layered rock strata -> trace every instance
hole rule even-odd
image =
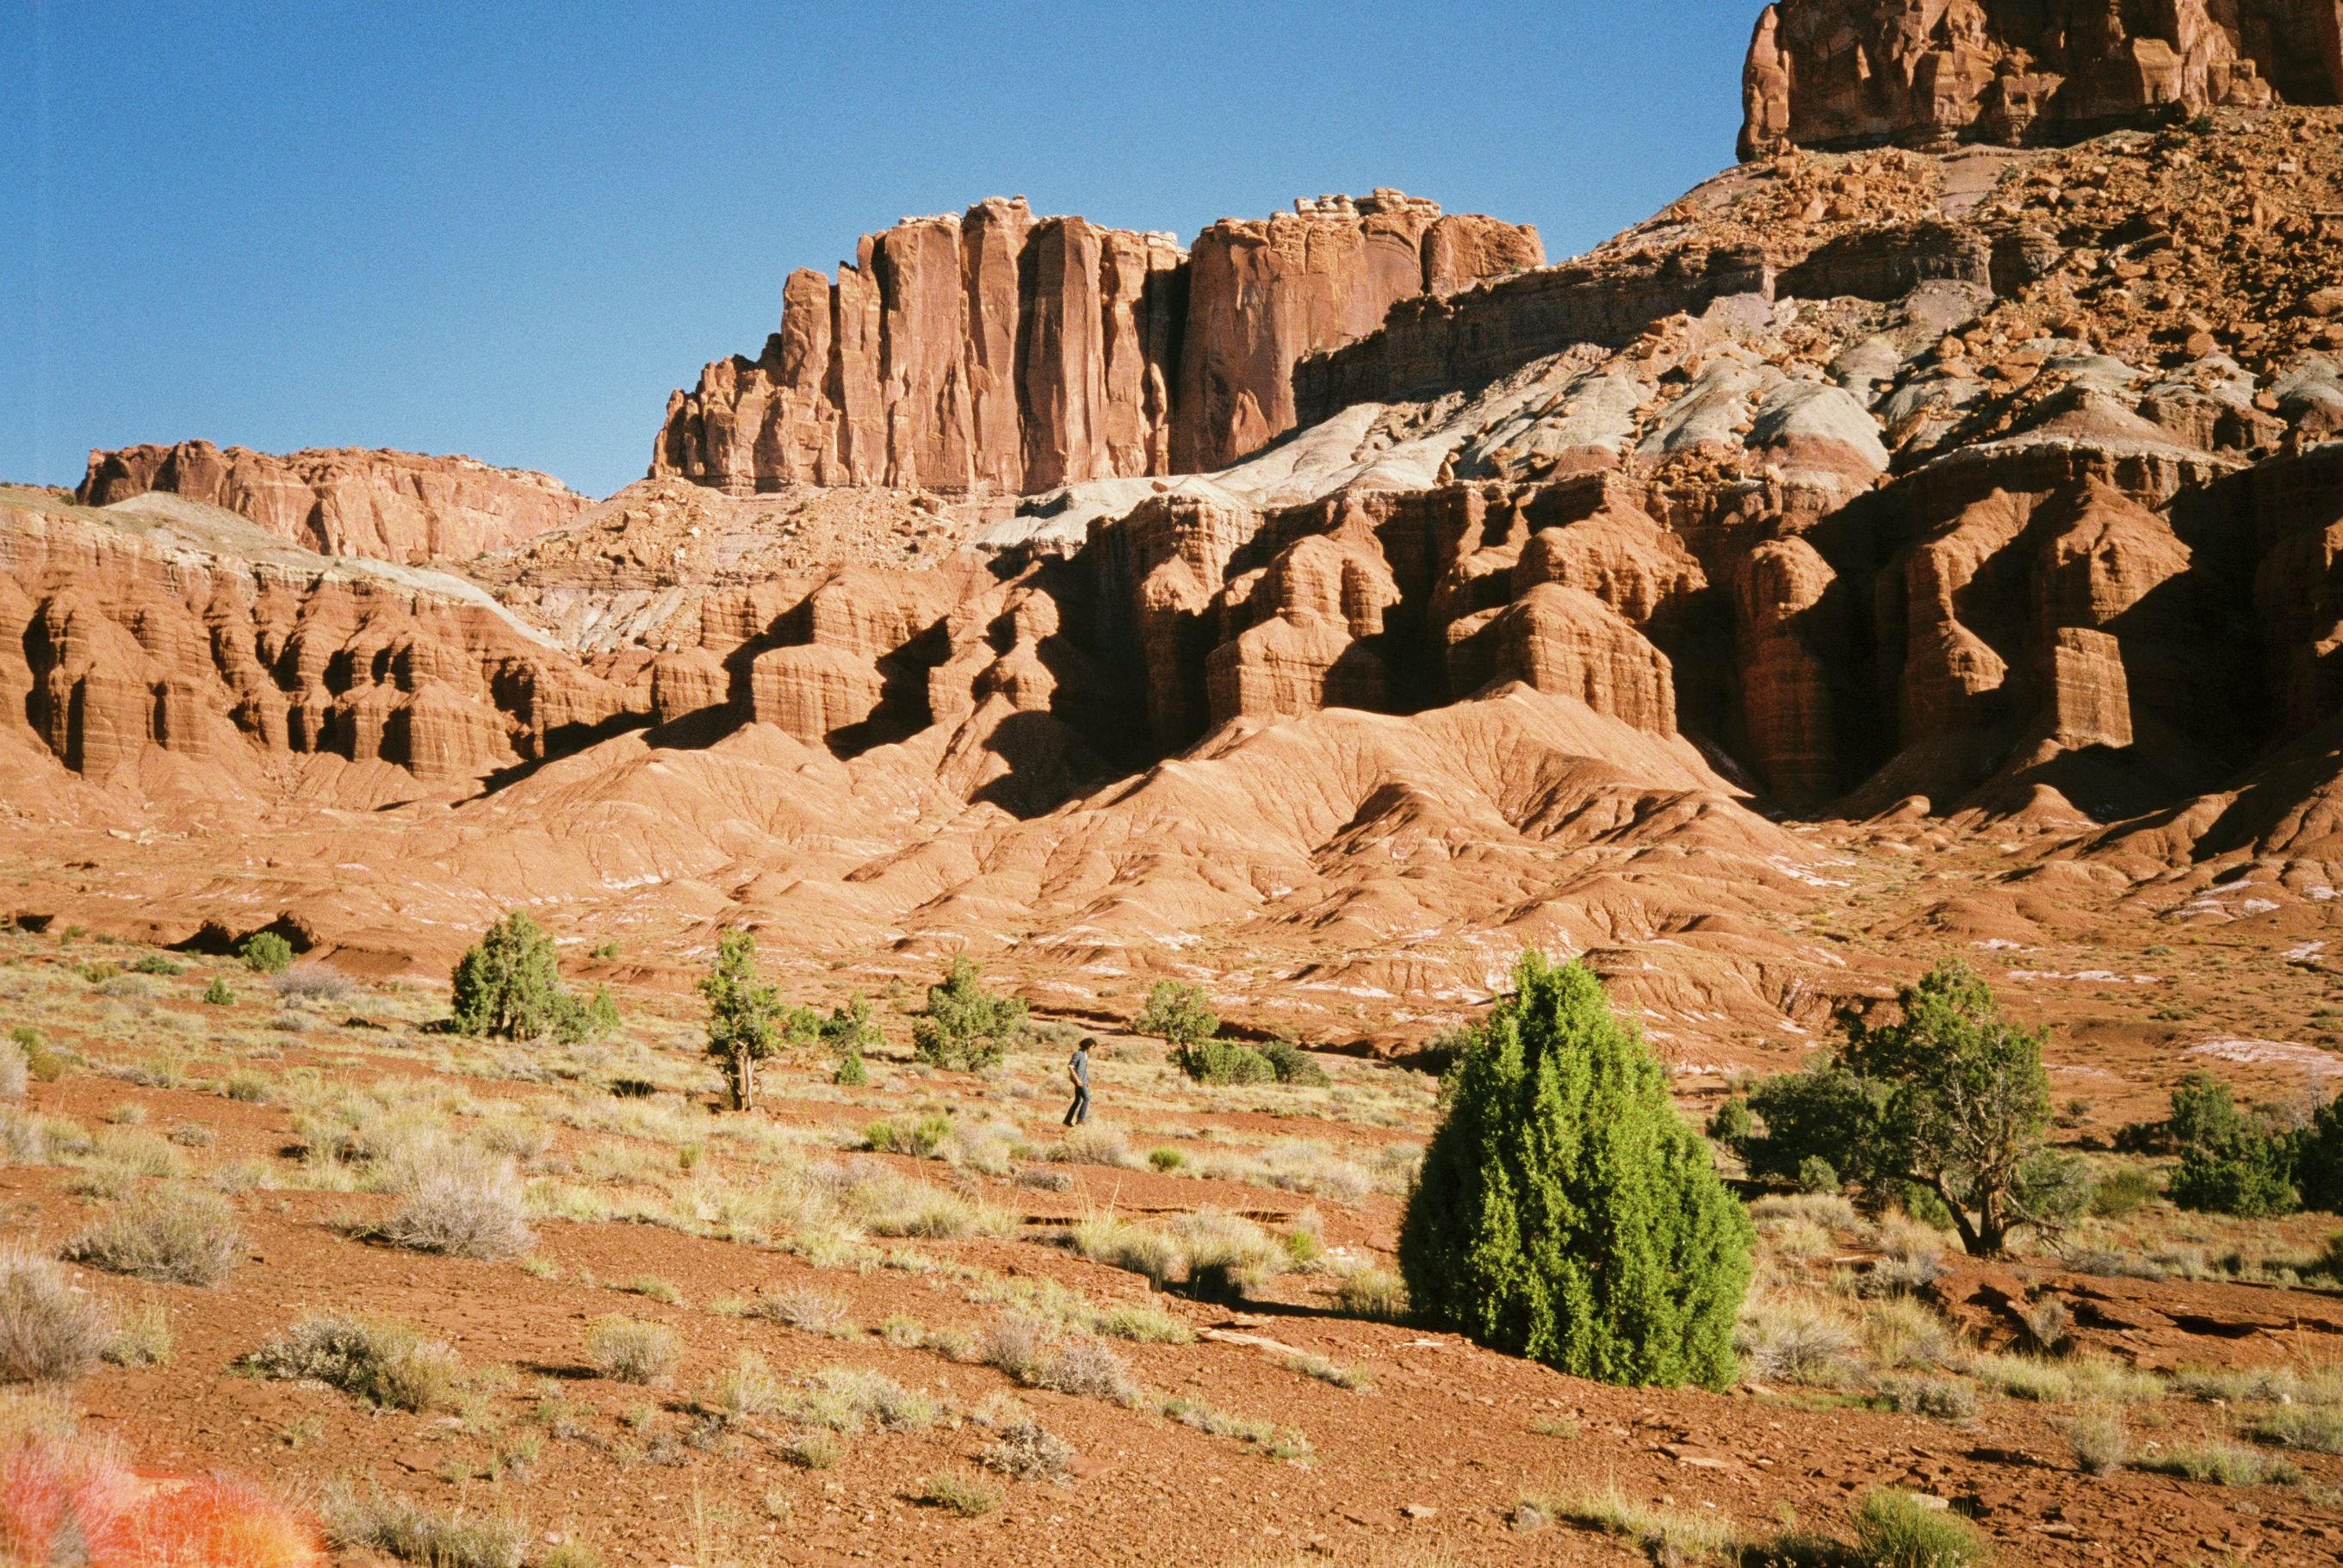
[[[364,557],[402,563],[459,560],[509,548],[573,520],[590,502],[542,472],[497,468],[465,457],[435,457],[389,450],[307,450],[279,456],[199,441],[93,451],[75,498],[86,506],[103,507],[151,491],[169,492],[237,512],[283,539],[325,555]]]
[[[2337,0],[2169,0],[2158,5],[2115,5],[2107,0],[1778,0],[1760,15],[1745,68],[1742,157],[1764,156],[1788,146],[1835,147],[1896,142],[1922,146],[1971,140],[2010,144],[2077,137],[2117,126],[2197,116],[2217,107],[2260,108],[2275,101],[2328,106],[2343,98],[2343,5]]]
[[[736,357],[709,365],[695,390],[672,395],[650,469],[742,494],[807,483],[1020,494],[1102,477],[1157,475],[1220,467],[1294,426],[1290,371],[1296,359],[1372,331],[1395,301],[1543,263],[1535,230],[1476,216],[1443,215],[1438,204],[1383,190],[1366,197],[1304,200],[1274,218],[1216,223],[1186,252],[1169,236],[1105,228],[1078,217],[1036,217],[1021,198],[982,201],[963,215],[909,219],[863,242],[833,280],[801,269],[784,285],[781,325],[756,360]]]

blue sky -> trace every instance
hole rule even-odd
[[[1534,4],[356,4],[110,5],[99,0],[0,0],[0,78],[12,84],[0,150],[0,479],[74,484],[90,447],[202,437],[263,448],[383,445],[543,468],[597,496],[640,477],[668,392],[716,356],[760,347],[790,267],[835,266],[862,232],[1000,193],[1111,225],[1192,233],[1221,215],[1262,216],[1299,196],[1384,185],[1537,226],[1557,258],[1637,220],[1733,159],[1739,62],[1759,0],[1545,0]]]

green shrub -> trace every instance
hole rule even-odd
[[[1272,1081],[1276,1076],[1272,1063],[1261,1051],[1237,1042],[1219,1040],[1205,1040],[1177,1049],[1173,1060],[1192,1081],[1213,1084],[1247,1084]]]
[[[228,984],[224,975],[214,974],[201,1000],[208,1005],[220,1006],[233,1006],[236,1000],[235,992]]]
[[[273,975],[289,969],[294,960],[294,950],[288,940],[274,931],[261,930],[247,936],[237,948],[236,954],[247,967],[256,972]]]
[[[2169,1197],[2182,1208],[2249,1217],[2276,1215],[2292,1212],[2300,1203],[2295,1183],[2295,1141],[2263,1118],[2237,1107],[2227,1086],[2202,1070],[2190,1073],[2171,1094],[2172,1111],[2167,1126],[2182,1156],[2169,1185]]]
[[[835,1082],[845,1087],[865,1087],[869,1082],[864,1053],[880,1044],[883,1037],[873,1019],[871,1006],[861,993],[856,992],[844,1003],[836,1008],[820,1026],[820,1036],[824,1044],[837,1054],[837,1064],[832,1077]]]
[[[2156,1184],[2147,1172],[2133,1167],[2124,1167],[2098,1179],[2094,1184],[2088,1208],[2092,1216],[2107,1219],[2123,1218],[2157,1195]]]
[[[1166,1173],[1175,1172],[1185,1166],[1188,1161],[1184,1151],[1172,1146],[1161,1146],[1151,1151],[1147,1157],[1149,1164],[1156,1171]]]
[[[1752,1223],[1715,1172],[1706,1145],[1674,1112],[1664,1072],[1640,1038],[1614,1016],[1599,980],[1582,964],[1554,966],[1533,951],[1516,966],[1514,993],[1498,1003],[1452,1073],[1448,1108],[1427,1151],[1400,1229],[1399,1258],[1414,1312],[1428,1322],[1576,1375],[1617,1382],[1727,1386],[1738,1374],[1733,1328],[1751,1275]]]
[[[131,972],[176,978],[184,972],[184,967],[157,951],[144,954],[129,966]]]
[[[2138,1468],[2223,1486],[2246,1486],[2296,1483],[2304,1478],[2302,1470],[2289,1462],[2234,1443],[2214,1442],[2206,1444],[2171,1447],[2136,1461]]]
[[[2296,1136],[2295,1177],[2304,1208],[2343,1212],[2343,1093],[2316,1111],[2309,1124]]]
[[[1988,1550],[1971,1526],[1947,1512],[1932,1508],[1908,1493],[1882,1489],[1868,1493],[1855,1513],[1855,1523],[1858,1556],[1865,1568],[1961,1568],[1990,1561]]]
[[[1026,1029],[1027,1005],[1021,1000],[991,994],[980,988],[980,968],[963,957],[955,959],[943,983],[929,988],[927,1010],[912,1025],[916,1059],[931,1066],[983,1070],[996,1067]]]
[[[1295,1042],[1277,1037],[1255,1049],[1269,1063],[1277,1081],[1305,1086],[1324,1086],[1331,1081],[1323,1067]]]
[[[1176,1051],[1216,1037],[1221,1020],[1210,1006],[1202,987],[1170,980],[1157,981],[1151,988],[1147,1001],[1131,1024],[1132,1032],[1161,1038]]]

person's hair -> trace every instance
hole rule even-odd
[[[1086,1050],[1093,1047],[1097,1042],[1095,1037],[1085,1036],[1080,1040],[1077,1049],[1082,1050]]]

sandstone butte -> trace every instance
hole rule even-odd
[[[1222,219],[1183,251],[1171,236],[1104,228],[1077,217],[1035,217],[1022,197],[982,201],[961,216],[910,218],[862,241],[834,279],[803,269],[787,278],[780,325],[759,357],[710,363],[693,392],[674,394],[655,448],[651,477],[679,476],[741,494],[800,482],[1030,493],[1083,480],[1190,472],[1225,466],[1294,427],[1291,368],[1302,357],[1369,334],[1398,300],[1538,266],[1545,259],[1534,229],[1478,216],[1444,215],[1437,203],[1380,188],[1368,196],[1304,199],[1268,220]]]
[[[2085,1006],[2076,975],[2157,978],[2147,950],[2178,929],[2218,929],[2271,967],[2318,965],[2343,873],[2343,148],[2329,5],[2165,5],[2161,32],[2086,33],[2108,6],[1785,4],[1766,10],[1749,55],[1749,157],[1585,256],[1542,266],[1531,233],[1385,193],[1210,228],[1190,248],[994,202],[870,237],[839,276],[791,275],[779,331],[759,359],[720,361],[668,411],[651,477],[583,510],[548,480],[391,454],[101,453],[77,504],[14,490],[0,513],[0,840],[12,913],[178,942],[272,925],[354,968],[437,970],[498,908],[627,936],[639,979],[680,980],[722,922],[786,930],[791,963],[917,979],[964,950],[1050,1009],[1120,1018],[1158,974],[1207,976],[1229,1017],[1391,1050],[1469,1013],[1523,944],[1586,954],[1685,1072],[1780,1064],[1933,951],[1985,960],[2037,1017]],[[2130,1016],[2100,1036],[2175,1069],[2193,1041]],[[2234,1034],[2294,1050],[2297,1021],[2237,1020]]]

